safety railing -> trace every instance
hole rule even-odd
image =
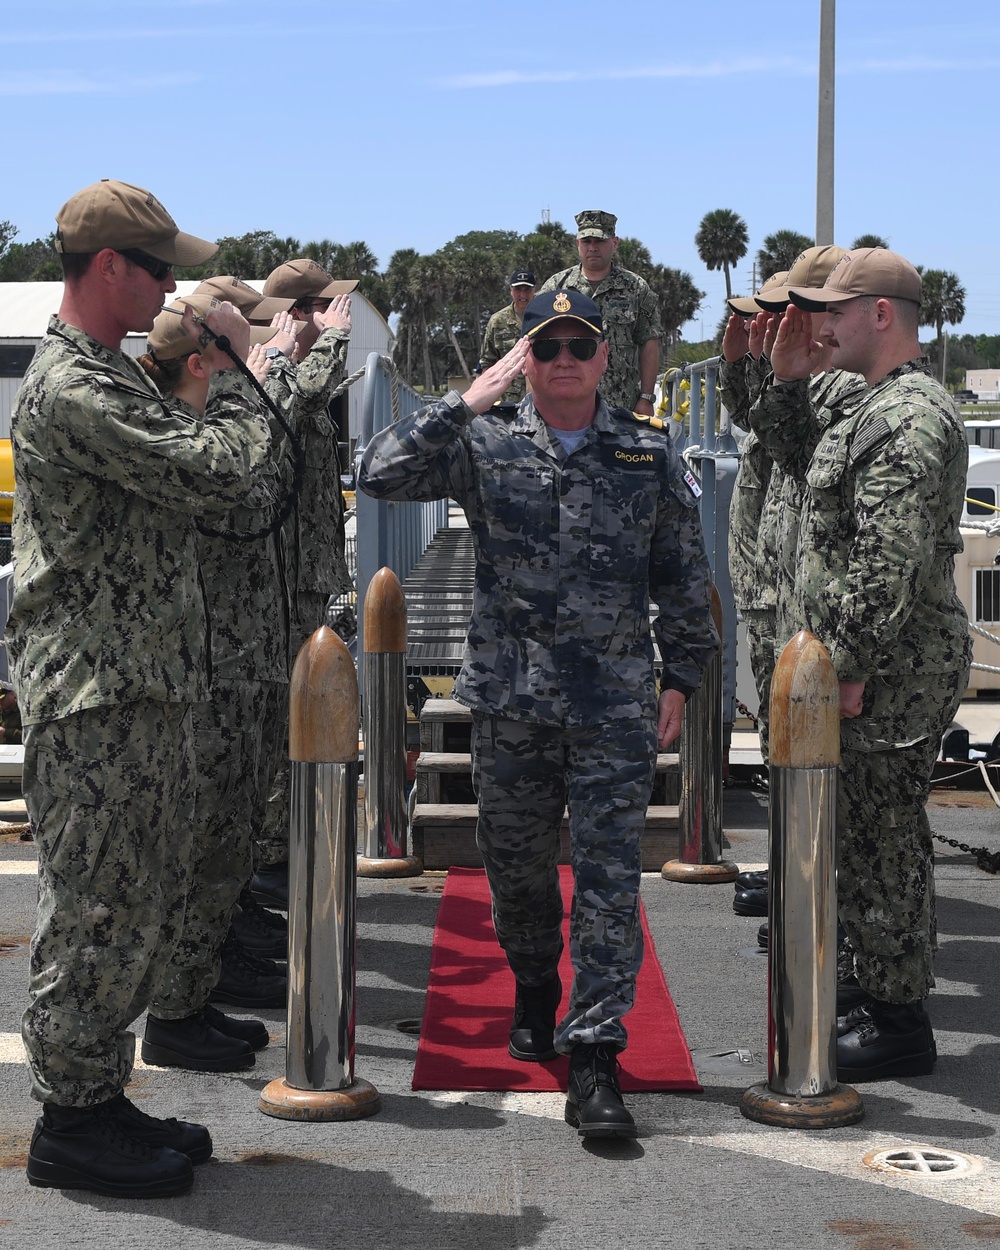
[[[368,586],[379,569],[390,568],[402,583],[440,529],[448,525],[448,500],[441,500],[430,503],[397,502],[373,499],[358,491],[356,499],[358,636],[356,651],[360,677],[364,662],[363,606]],[[362,433],[355,450],[356,471],[372,437],[400,417],[415,411],[427,402],[425,398],[397,378],[390,361],[374,352],[368,356],[364,381]]]

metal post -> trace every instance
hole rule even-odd
[[[818,121],[817,144],[816,246],[834,244],[834,187],[835,95],[835,0],[820,0]]]
[[[422,874],[421,861],[407,854],[406,751],[406,697],[405,658],[407,635],[406,603],[400,582],[391,569],[381,568],[372,579],[365,595],[363,734],[365,749],[364,789],[365,827],[362,852],[357,861],[357,873],[367,877],[402,877]]]
[[[281,1119],[320,1121],[355,1119],[377,1112],[381,1097],[373,1085],[354,1078],[356,953],[356,885],[355,862],[358,762],[358,684],[353,662],[341,638],[324,625],[302,645],[293,668],[290,691],[289,754],[291,765],[291,814],[289,888],[289,992],[285,1078],[270,1082],[260,1094],[259,1110]]]
[[[786,645],[774,669],[770,702],[771,803],[769,833],[769,1082],[751,1087],[742,1095],[741,1111],[749,1120],[796,1129],[837,1127],[857,1122],[864,1114],[861,1098],[852,1087],[836,1083],[836,916],[835,849],[837,776],[840,760],[839,685],[826,649],[813,635],[803,630]]]
[[[680,857],[669,861],[661,868],[661,876],[668,880],[684,882],[721,883],[734,881],[738,873],[738,865],[722,859],[722,780],[723,748],[722,654],[721,647],[708,666],[700,688],[692,694],[685,708],[680,739],[681,786],[679,812]],[[713,618],[721,640],[723,628],[721,599],[713,585],[711,606]]]

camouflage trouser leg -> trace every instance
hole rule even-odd
[[[746,626],[751,667],[759,698],[758,725],[761,752],[764,763],[768,763],[769,727],[769,704],[771,684],[775,662],[775,614],[773,610],[747,610],[742,613]]]
[[[258,773],[254,786],[253,812],[251,818],[251,838],[254,869],[272,863],[282,862],[282,858],[287,859],[288,829],[283,840],[266,832],[269,798],[276,789],[276,779],[282,767],[287,772],[289,693],[289,683],[267,682],[264,686],[264,707]],[[286,807],[286,825],[289,813]]]
[[[214,680],[211,701],[192,706],[195,749],[195,812],[184,923],[176,948],[150,1004],[151,1013],[162,1019],[180,1019],[198,1012],[206,1003],[221,971],[221,950],[240,891],[252,875],[250,829],[259,769],[260,735],[265,701],[262,683]]]
[[[288,714],[286,689],[286,702],[282,712],[283,745],[279,764],[274,774],[267,800],[262,829],[254,853],[255,866],[273,865],[287,862],[289,855],[290,783],[287,749]],[[291,657],[293,665],[297,652],[314,631],[324,624],[328,595],[311,592],[299,592],[296,596],[296,608],[301,631]],[[295,627],[293,622],[292,631],[294,637]]]
[[[184,705],[142,700],[115,707],[95,709],[26,728],[23,788],[39,855],[39,899],[37,929],[31,945],[29,1003],[21,1024],[35,1098],[63,1105],[90,1106],[115,1096],[130,1079],[136,1038],[126,1028],[145,1008],[173,950],[183,919],[190,841],[193,771],[191,712]]]
[[[841,722],[842,758],[838,791],[838,912],[855,952],[855,965],[860,985],[879,1000],[906,1004],[926,997],[933,985],[934,907],[933,850],[925,806],[942,733],[952,721],[967,683],[968,669],[959,674],[912,678],[875,679],[866,692],[864,717]]]
[[[562,908],[556,867],[564,805],[569,809],[570,851],[575,887],[570,923],[570,946],[574,975],[568,1011],[556,1030],[555,1047],[565,1054],[576,1045],[605,1042],[624,1049],[628,1036],[621,1020],[634,1003],[635,979],[643,956],[638,910],[642,836],[655,766],[655,726],[643,719],[569,730],[476,715],[473,732],[473,777],[479,804],[477,842],[483,854],[493,900],[494,926],[516,978],[535,985],[552,976],[560,956]]]

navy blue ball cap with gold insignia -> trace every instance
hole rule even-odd
[[[600,308],[590,297],[576,290],[569,289],[555,292],[550,291],[536,296],[526,306],[522,323],[522,331],[530,337],[537,335],[544,327],[560,319],[576,320],[599,335],[603,333],[603,321]]]

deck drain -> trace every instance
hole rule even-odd
[[[966,1177],[982,1172],[982,1163],[974,1158],[956,1151],[916,1146],[902,1146],[869,1152],[863,1158],[864,1164],[873,1169],[923,1180],[946,1180]]]

